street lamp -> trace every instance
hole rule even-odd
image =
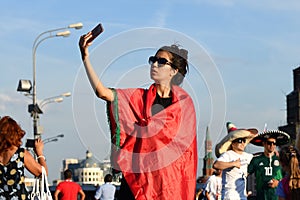
[[[63,101],[65,99],[62,97],[67,97],[71,96],[71,92],[67,92],[65,93],[64,93],[60,95],[55,96],[47,98],[43,100],[39,103],[38,104],[39,108],[42,109],[46,104],[51,103],[59,103]]]
[[[69,92],[65,93],[63,93],[63,94],[47,98],[41,101],[40,102],[40,103],[33,104],[29,104],[28,107],[28,112],[31,113],[31,117],[33,114],[33,112],[37,112],[39,114],[43,114],[42,108],[47,104],[50,103],[59,103],[63,101],[65,99],[62,97],[67,97],[71,96],[71,93]],[[25,93],[24,95],[27,96],[32,96],[32,94]]]
[[[24,92],[30,92],[32,87],[32,98],[33,102],[28,107],[28,111],[30,112],[33,119],[33,127],[34,137],[35,139],[40,138],[40,134],[41,134],[38,130],[38,124],[39,114],[42,114],[42,111],[39,106],[37,102],[36,80],[36,51],[38,47],[44,40],[55,37],[66,37],[70,35],[70,31],[66,29],[74,28],[76,29],[80,29],[84,26],[83,25],[82,23],[77,23],[75,24],[71,24],[66,27],[59,28],[46,31],[38,35],[34,41],[32,49],[33,69],[33,84],[31,87],[31,82],[28,80],[20,80],[18,86],[17,91]],[[63,32],[58,32],[58,31],[62,31]],[[46,37],[41,37],[44,36]],[[44,105],[46,104],[45,102]]]
[[[71,92],[67,92],[60,95],[55,96],[44,99],[38,103],[34,104],[36,105],[30,104],[28,106],[28,112],[31,113],[31,117],[33,117],[33,114],[37,113],[37,122],[39,119],[39,114],[43,114],[43,110],[42,109],[46,104],[51,103],[59,103],[63,101],[65,99],[62,97],[67,97],[71,96]],[[36,130],[39,137],[43,132],[43,127],[38,124],[36,124]],[[34,138],[37,139],[37,137]],[[26,96],[28,96],[27,94]]]
[[[64,134],[62,134],[52,137],[47,138],[43,140],[44,145],[45,144],[50,142],[54,142],[58,141],[58,138],[63,138],[64,136]]]

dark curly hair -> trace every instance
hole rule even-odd
[[[25,131],[21,129],[21,128],[15,120],[8,116],[7,116],[0,118],[0,151],[3,151],[13,146],[17,146],[18,147],[22,145],[22,141],[21,141],[25,134]]]
[[[170,46],[164,46],[159,49],[156,53],[156,54],[161,51],[165,51],[169,52],[172,56],[171,60],[173,68],[178,69],[178,73],[172,78],[171,83],[172,84],[176,85],[180,85],[182,83],[185,76],[188,71],[188,63],[187,59],[188,55],[188,51],[184,49],[180,49],[179,46],[179,45],[174,44]]]

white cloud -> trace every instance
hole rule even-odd
[[[24,103],[24,99],[22,96],[20,99],[20,95],[18,98],[17,96],[12,94],[8,94],[0,93],[0,100],[1,104],[0,107],[0,111],[6,111],[8,107],[12,108],[16,106],[22,105],[22,106],[26,105]]]
[[[7,95],[3,94],[0,94],[0,101],[5,103],[6,102],[12,99]]]
[[[1,94],[0,92],[0,101],[5,104],[6,103],[12,103],[21,102],[20,99],[17,98],[6,94]]]

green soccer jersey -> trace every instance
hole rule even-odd
[[[278,158],[275,154],[270,158],[267,157],[263,154],[256,157],[253,157],[248,167],[248,173],[251,174],[251,173],[255,173],[256,181],[256,190],[257,196],[256,194],[257,199],[262,200],[277,200],[278,198],[275,193],[276,192],[276,188],[271,188],[268,186],[268,182],[272,179],[281,180],[282,178],[282,173]]]

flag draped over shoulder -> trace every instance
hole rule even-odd
[[[172,104],[156,114],[152,116],[151,112],[151,108],[156,96],[156,88],[153,83],[148,90],[144,89],[116,89],[114,102],[108,103],[108,114],[111,132],[112,146],[112,164],[113,168],[122,172],[132,192],[137,200],[150,200],[154,199],[167,200],[173,199],[194,200],[196,182],[197,160],[196,121],[194,106],[191,98],[183,89],[177,86],[172,86]]]

